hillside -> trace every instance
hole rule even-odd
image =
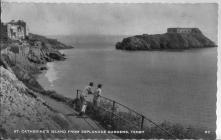
[[[57,129],[65,129],[64,125],[69,123],[66,120],[58,116],[56,112],[53,111],[45,105],[44,101],[40,98],[36,96],[34,92],[30,90],[20,81],[16,77],[11,71],[6,69],[1,66],[0,68],[1,72],[1,88],[0,92],[1,100],[1,104],[0,115],[1,113],[0,122],[0,136],[14,138],[20,138],[24,137],[29,138],[39,138],[39,134],[18,134],[14,133],[14,130],[37,130],[52,129],[50,130]],[[56,137],[56,135],[48,134],[44,134],[45,137]],[[63,138],[64,136],[59,135]],[[64,124],[63,127],[61,124]]]
[[[65,56],[58,51],[58,49],[54,49],[51,45],[47,45],[45,42],[48,40],[44,38],[46,40],[40,41],[33,40],[31,39],[27,39],[23,41],[20,42],[16,41],[11,41],[3,44],[0,46],[4,46],[1,51],[1,58],[12,70],[19,80],[20,80],[30,88],[42,91],[43,90],[39,83],[35,80],[35,75],[39,73],[43,70],[45,70],[48,68],[44,65],[48,62],[61,60],[65,60]],[[59,42],[58,45],[60,44]]]
[[[36,41],[40,41],[44,43],[46,47],[47,46],[48,48],[59,49],[66,49],[75,48],[72,46],[66,45],[62,43],[55,39],[48,38],[44,36],[39,35],[30,33],[28,38],[30,39],[28,40]]]
[[[119,41],[116,45],[116,49],[127,50],[155,50],[174,49],[183,49],[198,48],[211,47],[215,47],[216,45],[209,39],[205,36],[203,35],[201,31],[196,32],[198,33],[169,33],[150,35],[146,34],[133,36],[132,37],[124,38],[120,43]]]

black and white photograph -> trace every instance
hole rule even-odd
[[[126,2],[62,2],[55,2],[44,0],[40,2],[35,1],[1,0],[0,41],[0,79],[0,139],[53,139],[137,139],[197,139],[214,140],[221,136],[221,131],[217,130],[218,85],[218,76],[219,43],[218,39],[219,11],[219,2],[202,2],[198,1],[177,3],[168,1],[160,2],[145,2],[140,3]]]

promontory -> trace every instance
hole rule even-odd
[[[182,49],[199,48],[212,47],[216,47],[216,44],[208,38],[197,28],[168,28],[166,33],[161,34],[147,35],[149,34],[138,35],[126,38],[116,44],[116,49],[125,50],[157,50],[176,49]]]

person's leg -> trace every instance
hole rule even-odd
[[[97,99],[97,104],[96,104],[98,108],[100,105],[100,98]]]
[[[98,114],[98,113],[97,100],[94,100],[94,114],[96,118]]]
[[[85,100],[84,97],[81,96],[80,98],[81,102],[81,106],[79,116],[82,116],[83,114],[83,110],[82,112]]]
[[[82,115],[85,115],[87,104],[84,104],[82,108]]]

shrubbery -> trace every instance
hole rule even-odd
[[[158,139],[162,138],[167,139],[174,139],[175,137],[181,139],[204,139],[213,140],[217,137],[216,136],[215,132],[211,132],[208,134],[206,134],[204,129],[199,128],[195,128],[191,126],[185,127],[183,125],[176,123],[176,124],[169,122],[165,121],[157,125],[160,126],[158,127],[156,126],[146,120],[145,119],[146,123],[143,128],[144,132],[143,134],[116,134],[119,136],[123,138],[143,138],[147,139],[154,138]],[[117,111],[117,106],[115,106],[114,111],[115,116],[111,111],[113,108],[112,109],[112,104],[109,102],[102,102],[102,107],[105,107],[103,108],[94,108],[92,103],[88,103],[87,112],[88,115],[93,119],[97,121],[104,127],[107,129],[112,130],[141,130],[139,125],[141,124],[140,117],[136,115],[126,112]],[[159,127],[165,130],[171,134],[171,135],[166,134],[166,133],[159,128]]]

